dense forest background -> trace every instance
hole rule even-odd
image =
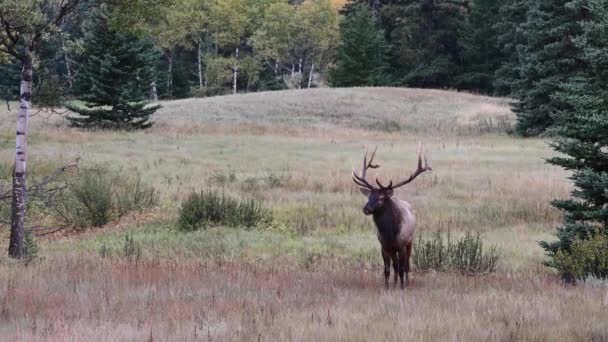
[[[61,34],[45,41],[36,58],[33,100],[40,104],[59,106],[67,99],[86,98],[91,92],[91,77],[104,78],[86,71],[100,69],[95,64],[108,51],[139,44],[148,48],[126,53],[146,55],[131,62],[146,60],[146,75],[139,79],[138,92],[152,98],[168,99],[211,96],[230,93],[327,86],[347,87],[368,85],[452,89],[513,98],[518,120],[517,133],[526,136],[544,134],[553,126],[556,114],[564,108],[556,95],[576,76],[588,70],[584,54],[586,39],[585,26],[595,23],[603,25],[604,15],[594,10],[600,2],[595,1],[447,0],[353,0],[349,1],[311,0],[178,0],[156,6],[154,20],[138,21],[136,15],[114,12],[92,2],[83,2],[81,6],[90,7],[66,18],[60,25]],[[0,65],[0,96],[6,100],[16,100],[19,90],[20,63],[5,56],[5,63]],[[121,66],[130,63],[123,58]]]

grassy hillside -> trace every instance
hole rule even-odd
[[[39,239],[44,258],[25,268],[0,256],[0,335],[15,340],[42,339],[159,340],[369,340],[373,338],[428,340],[458,339],[565,340],[603,338],[608,336],[605,289],[588,287],[566,288],[542,264],[543,254],[536,241],[547,238],[561,216],[547,204],[550,199],[566,197],[571,187],[563,171],[546,165],[542,159],[553,154],[544,140],[514,138],[505,134],[514,120],[505,100],[444,91],[387,88],[321,89],[264,93],[165,102],[155,118],[156,126],[147,132],[91,132],[68,129],[58,118],[33,117],[31,128],[31,171],[40,173],[79,155],[83,164],[107,163],[115,167],[137,167],[161,194],[159,207],[83,233],[69,231]],[[351,166],[360,164],[365,144],[379,147],[380,177],[386,180],[407,174],[414,167],[416,143],[422,140],[435,170],[397,193],[412,203],[418,218],[418,234],[427,235],[439,229],[454,232],[481,231],[486,242],[498,244],[504,255],[496,274],[481,277],[414,272],[412,288],[404,292],[383,289],[380,252],[371,220],[360,213],[365,200],[350,180]],[[190,233],[177,232],[175,222],[178,206],[191,189],[221,188],[230,194],[263,200],[273,212],[277,223],[272,227],[247,231],[222,227]],[[7,164],[13,158],[13,113],[0,113],[0,159]],[[135,262],[120,257],[127,231],[141,249],[142,257]],[[1,242],[6,246],[7,229],[3,229]]]

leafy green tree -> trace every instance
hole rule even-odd
[[[585,65],[579,58],[581,52],[579,47],[574,43],[573,38],[581,34],[581,27],[580,22],[589,20],[589,11],[586,7],[588,0],[539,0],[531,3],[527,13],[526,22],[520,25],[518,29],[522,32],[525,44],[519,49],[519,77],[513,94],[518,100],[514,108],[517,115],[517,122],[516,129],[519,134],[526,136],[532,136],[541,134],[554,123],[554,114],[561,110],[560,103],[551,96],[558,91],[559,85],[578,73]]]
[[[608,237],[608,92],[608,48],[605,43],[608,32],[608,4],[602,1],[592,0],[588,1],[573,1],[568,4],[568,9],[577,13],[576,17],[584,16],[587,20],[578,22],[581,33],[567,39],[581,51],[579,61],[585,65],[575,76],[563,80],[558,86],[558,91],[551,96],[560,109],[555,116],[555,125],[551,132],[559,136],[551,146],[562,155],[549,159],[549,163],[560,166],[572,172],[570,179],[574,182],[575,188],[570,199],[553,201],[553,205],[564,212],[564,225],[557,229],[557,241],[541,243],[551,258],[549,265],[559,268],[556,262],[557,256],[563,262],[565,257],[577,257],[571,254],[576,242],[590,240],[600,234]],[[595,274],[593,260],[588,260],[580,267],[590,274]],[[567,271],[561,275],[567,280],[575,280]],[[603,268],[604,275],[608,269]],[[580,11],[586,13],[581,16]]]
[[[96,19],[91,33],[85,40],[85,58],[80,69],[80,76],[76,85],[79,100],[84,102],[85,106],[75,103],[71,103],[66,106],[80,116],[68,116],[71,127],[92,128],[147,129],[152,125],[149,117],[161,106],[155,105],[148,105],[144,100],[151,84],[155,79],[154,63],[160,55],[149,40],[140,38],[132,34],[120,32],[109,24],[108,13],[101,11]]]
[[[392,53],[394,57],[393,68],[402,78],[400,83],[411,86],[420,87],[454,87],[456,83],[456,77],[462,73],[464,49],[461,33],[465,31],[469,0],[396,0],[392,4],[384,6],[383,13],[388,21],[388,25],[393,27],[390,34]]]
[[[328,0],[312,0],[296,6],[281,2],[273,4],[267,9],[259,27],[254,34],[252,39],[255,52],[263,59],[276,75],[280,75],[286,72],[301,79],[306,65],[309,65],[308,86],[312,84],[312,74],[316,71],[322,73],[333,58],[334,47],[337,43],[339,34],[338,27],[339,21],[337,12]]]
[[[340,42],[337,51],[337,60],[335,68],[330,71],[330,82],[333,86],[344,87],[375,85],[381,85],[385,83],[386,56],[386,44],[383,31],[377,27],[377,22],[367,6],[358,6],[340,24]]]

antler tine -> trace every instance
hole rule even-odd
[[[432,168],[428,162],[427,159],[426,155],[422,156],[422,145],[419,141],[418,152],[417,169],[405,180],[398,183],[394,186],[391,188],[397,188],[407,184],[414,180],[417,176],[426,171],[432,170]],[[423,163],[423,158],[424,160],[424,166]]]
[[[377,146],[375,149],[370,158],[368,163],[367,157],[368,153],[367,154],[368,148],[366,144],[365,156],[364,154],[362,173],[360,177],[353,168],[353,181],[358,185],[370,189],[374,189],[374,186],[367,182],[366,177],[366,173],[369,168],[375,169],[380,167],[381,165],[373,164],[373,160],[375,157],[377,150]]]

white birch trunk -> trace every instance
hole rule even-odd
[[[308,83],[307,88],[311,88],[312,81],[314,70],[315,65],[314,62],[311,64],[311,68],[309,74]]]
[[[237,89],[238,69],[238,62],[239,52],[239,48],[237,47],[235,51],[235,64],[233,70],[233,94],[237,94]]]
[[[27,140],[28,124],[31,108],[31,96],[33,72],[32,65],[32,56],[28,50],[23,61],[23,64],[20,87],[20,105],[17,120],[15,158],[14,162],[11,216],[11,229],[9,249],[9,256],[15,258],[21,258],[24,254],[24,241],[25,237],[24,222],[26,210],[26,173],[27,151]]]
[[[201,89],[202,91],[203,86],[203,82],[202,63],[202,56],[201,45],[201,41],[199,38],[198,43],[198,69],[199,85],[199,89]]]
[[[62,48],[64,57],[64,61],[66,69],[66,71],[68,79],[68,85],[70,89],[71,89],[73,85],[72,78],[72,74],[68,55],[67,50],[65,46],[65,41],[63,36],[61,37],[62,43]]]
[[[156,82],[152,82],[150,85],[150,89],[149,100],[152,102],[157,102],[158,100],[157,90],[156,86]]]
[[[173,52],[172,50],[169,54],[168,59],[168,63],[169,63],[168,67],[167,78],[167,93],[169,97],[172,97],[172,79],[173,59]]]

